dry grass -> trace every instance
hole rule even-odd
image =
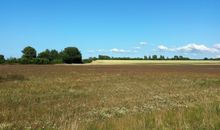
[[[128,65],[141,64],[146,64],[146,65],[150,64],[159,65],[157,64],[162,65],[160,64],[165,65],[184,65],[182,64],[191,65],[219,65],[220,63],[220,61],[201,60],[96,60],[89,64],[92,65],[126,65],[124,64]]]
[[[148,65],[133,65],[128,66],[124,65],[118,66],[59,66],[10,65],[0,66],[0,129],[10,130],[13,129],[44,129],[49,130],[53,129],[68,130],[82,129],[95,130],[101,129],[106,130],[140,130],[144,129],[163,130],[189,130],[202,129],[215,130],[220,129],[220,66],[216,65],[207,66],[183,65],[178,66]]]

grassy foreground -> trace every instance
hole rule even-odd
[[[92,65],[123,65],[127,64],[125,65],[143,64],[152,64],[156,65],[154,64],[169,65],[185,65],[183,64],[190,65],[220,65],[220,61],[202,60],[96,60],[89,64]]]
[[[51,130],[142,130],[148,129],[153,130],[220,130],[220,66],[216,65],[182,65],[178,66],[174,65],[156,65],[131,65],[81,66],[60,66],[44,65],[40,66],[34,65],[4,65],[0,67],[0,129],[7,130],[15,129],[22,130],[34,130],[38,129]]]

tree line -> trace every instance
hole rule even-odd
[[[143,58],[141,57],[133,57],[135,58],[129,57],[111,57],[107,55],[98,55],[98,57],[91,57],[87,59],[84,60],[84,62],[89,63],[96,60],[194,60],[189,58],[190,57],[178,56],[176,55],[170,58],[171,57],[166,57],[162,55],[156,55],[144,56]],[[202,60],[220,60],[220,58],[206,58],[206,57],[203,59],[199,59]]]
[[[65,63],[69,64],[74,63],[82,63],[82,55],[78,48],[74,47],[67,47],[62,51],[60,51],[60,52],[54,49],[51,50],[47,49],[37,54],[37,53],[36,49],[30,46],[26,46],[21,52],[22,52],[22,57],[18,58],[10,58],[6,59],[5,60],[4,55],[0,55],[0,64],[6,63],[11,64],[19,63],[20,64],[54,64]]]
[[[111,57],[107,55],[98,55],[98,57],[92,57],[85,59],[82,60],[82,55],[78,48],[74,47],[68,47],[64,48],[64,50],[60,52],[54,49],[51,50],[47,49],[37,54],[37,53],[36,49],[30,46],[26,46],[21,52],[22,52],[22,57],[18,58],[10,58],[6,59],[3,57],[5,56],[0,54],[0,64],[5,64],[3,63],[9,64],[13,64],[17,63],[22,64],[60,64],[65,63],[69,64],[74,63],[90,63],[95,60],[193,60],[189,58],[182,56],[178,56],[176,55],[170,58],[162,55],[152,55],[148,56],[131,58],[132,57]],[[200,60],[220,60],[220,58],[207,58],[206,57],[203,59]]]
[[[107,55],[99,55],[98,58],[94,57],[90,57],[89,59],[94,60],[190,60],[190,58],[181,56],[175,56],[171,58],[163,56],[164,55],[156,56],[158,55],[146,56],[142,57],[144,58],[140,57],[133,57],[135,58],[127,57],[111,57]]]

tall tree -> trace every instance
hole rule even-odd
[[[4,63],[5,61],[4,55],[1,55],[0,53],[0,64]]]
[[[23,55],[22,58],[33,59],[31,58],[36,58],[36,54],[37,52],[36,51],[33,47],[29,46],[25,47],[22,51]]]
[[[81,53],[78,48],[74,47],[69,47],[65,48],[63,52],[60,54],[62,54],[63,62],[66,63],[70,64],[71,63],[82,63],[82,57]]]
[[[157,55],[153,55],[152,58],[153,60],[157,60]]]

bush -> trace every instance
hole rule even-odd
[[[86,64],[86,63],[90,63],[94,60],[90,59],[83,59],[83,63]]]
[[[32,58],[34,59],[21,58],[20,60],[19,58],[19,63],[22,64],[49,64],[50,63],[48,59],[42,58]]]
[[[47,59],[43,58],[33,58],[30,63],[33,64],[49,64],[51,62]]]
[[[50,62],[52,64],[62,64],[63,62],[63,60],[61,59],[55,59]]]
[[[18,63],[23,64],[30,64],[30,60],[26,58],[20,58],[18,61]]]
[[[18,63],[18,59],[12,57],[8,59],[7,58],[6,63],[10,64],[14,64]]]

